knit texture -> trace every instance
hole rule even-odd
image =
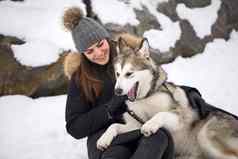
[[[78,24],[72,31],[72,35],[75,45],[76,49],[81,53],[84,53],[89,47],[103,39],[107,38],[111,37],[110,36],[107,30],[102,26],[94,20],[90,18],[84,17],[85,18],[81,18]]]

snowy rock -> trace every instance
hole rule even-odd
[[[177,0],[178,3],[184,3],[187,7],[192,8],[204,7],[210,5],[211,4],[211,0]]]
[[[63,60],[66,53],[61,56],[55,63],[41,67],[35,67],[25,66],[18,62],[14,56],[11,46],[13,44],[20,44],[24,42],[16,38],[8,37],[0,38],[0,95],[6,95],[21,94],[33,97],[54,95],[57,94],[62,94],[66,92],[67,80],[63,72]]]

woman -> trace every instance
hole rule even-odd
[[[66,128],[68,133],[76,139],[80,139],[87,136],[87,144],[89,159],[160,159],[158,158],[168,159],[173,158],[173,143],[169,133],[163,129],[160,130],[155,134],[149,137],[145,137],[140,134],[139,130],[121,135],[123,138],[110,146],[105,151],[100,151],[96,146],[97,140],[112,122],[120,122],[121,116],[126,110],[125,100],[127,100],[127,96],[118,96],[114,95],[114,87],[115,81],[114,72],[112,64],[112,60],[116,53],[115,44],[110,39],[110,35],[102,26],[92,19],[90,18],[83,17],[80,9],[76,8],[69,8],[64,15],[64,24],[66,28],[71,31],[76,48],[80,54],[80,65],[71,77],[70,84],[68,90],[66,109]]]

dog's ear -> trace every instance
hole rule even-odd
[[[149,50],[150,48],[149,43],[147,38],[143,38],[141,42],[140,46],[137,52],[138,55],[144,57],[148,58],[150,55],[150,51]]]
[[[125,42],[125,38],[124,40],[121,36],[118,41],[118,49],[117,50],[118,54],[125,52],[123,50],[126,48],[128,48],[128,45],[126,41]]]

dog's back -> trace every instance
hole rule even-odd
[[[233,117],[223,112],[217,111],[210,113],[210,115],[205,119],[206,121],[204,125],[198,134],[198,141],[202,149],[208,156],[212,156],[213,158],[224,159],[237,159],[238,157],[238,121]]]

